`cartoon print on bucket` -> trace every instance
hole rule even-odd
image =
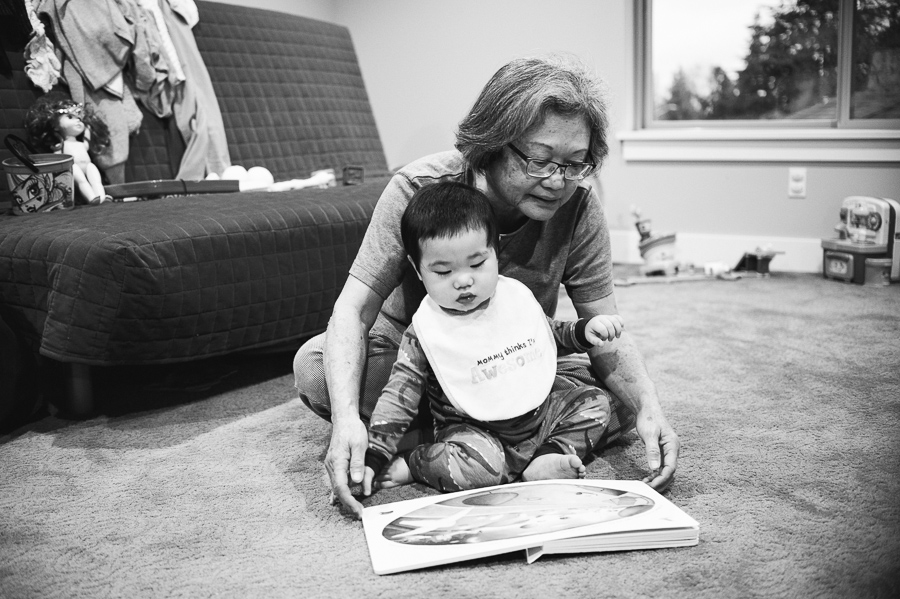
[[[16,214],[28,214],[74,207],[74,199],[73,156],[55,153],[43,154],[28,153],[32,148],[21,139],[13,135],[8,135],[5,141],[6,145],[16,157],[3,160],[2,164],[7,177],[8,188],[12,194],[13,206],[12,211]]]
[[[4,170],[6,171],[9,188],[13,195],[13,211],[20,214],[43,212],[72,207],[74,203],[74,194],[72,168],[72,158],[66,155],[54,154],[44,155],[38,154],[31,157],[41,172],[33,173],[13,159],[3,161]],[[45,156],[52,157],[52,162],[40,161]]]

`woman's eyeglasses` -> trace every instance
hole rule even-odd
[[[590,163],[559,163],[548,160],[529,157],[509,142],[507,146],[526,163],[525,171],[530,176],[538,178],[547,178],[553,175],[558,169],[562,169],[563,177],[567,180],[582,180],[593,172],[597,165]]]

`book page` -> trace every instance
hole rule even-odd
[[[364,508],[363,523],[375,573],[381,574],[425,567],[541,546],[560,539],[608,533],[648,534],[643,543],[651,542],[655,531],[676,528],[698,528],[695,521],[647,485],[638,481],[609,481],[583,479],[516,483],[456,493],[438,495]],[[596,551],[604,551],[602,537],[590,540]]]

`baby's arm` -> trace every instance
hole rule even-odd
[[[428,369],[427,360],[419,344],[411,325],[401,340],[397,359],[392,369],[388,382],[381,394],[371,417],[369,428],[369,447],[366,453],[366,465],[363,482],[363,493],[368,496],[372,491],[373,480],[392,459],[396,454],[399,443],[418,413],[419,404],[425,393]]]
[[[601,346],[604,341],[609,341],[620,336],[624,328],[624,322],[622,318],[616,314],[610,315],[597,315],[590,319],[586,324],[584,332],[586,339],[594,346]]]
[[[620,336],[624,328],[624,323],[621,316],[615,315],[599,315],[589,319],[582,318],[576,321],[563,321],[547,318],[557,344],[558,355],[562,356],[577,352],[584,352],[607,341]]]

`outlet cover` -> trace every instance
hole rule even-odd
[[[789,167],[788,197],[794,199],[802,199],[807,197],[807,169],[804,167]]]

